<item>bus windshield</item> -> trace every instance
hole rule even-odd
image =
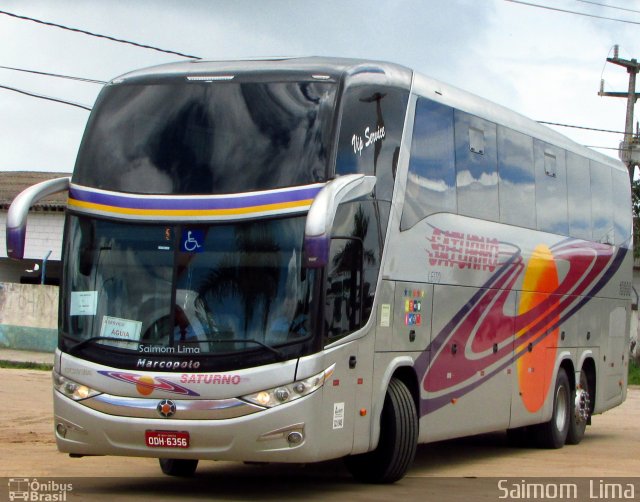
[[[156,194],[219,194],[244,192],[309,184],[325,180],[330,151],[336,84],[331,82],[286,81],[276,82],[214,82],[190,81],[183,78],[156,83],[125,83],[106,86],[95,105],[80,149],[72,182],[85,186],[121,192]]]
[[[264,352],[277,360],[278,347],[290,348],[310,339],[309,310],[314,275],[303,270],[301,266],[304,217],[298,217],[214,225],[199,224],[181,225],[120,223],[70,215],[67,226],[66,245],[66,264],[62,298],[61,335],[71,349],[78,344],[86,346],[91,353],[117,348],[119,353],[150,356],[187,354],[212,356],[248,352]]]

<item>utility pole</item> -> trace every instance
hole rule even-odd
[[[604,92],[604,82],[602,79],[599,94],[600,96],[615,97],[623,97],[627,98],[627,105],[624,140],[620,145],[619,152],[619,157],[627,166],[629,173],[631,184],[633,182],[635,166],[640,164],[640,139],[633,136],[633,128],[634,106],[638,97],[636,93],[636,77],[640,70],[640,63],[635,59],[627,60],[619,58],[619,45],[614,45],[614,58],[607,58],[607,62],[615,64],[626,68],[629,75],[629,81],[628,92]]]

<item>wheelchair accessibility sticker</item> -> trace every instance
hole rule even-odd
[[[205,239],[204,230],[194,229],[191,230],[185,229],[182,233],[180,251],[190,253],[199,253],[204,251],[204,243]]]

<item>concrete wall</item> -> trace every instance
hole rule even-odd
[[[33,285],[10,283],[0,283],[0,347],[16,349],[53,352],[57,344],[58,292],[58,287],[45,285]]]

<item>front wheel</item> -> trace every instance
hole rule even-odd
[[[559,368],[554,389],[553,411],[551,419],[547,422],[537,426],[537,442],[539,446],[543,448],[556,449],[561,448],[565,443],[568,433],[571,420],[571,405],[570,398],[572,394],[568,377],[564,369]]]
[[[402,478],[410,466],[415,456],[418,436],[418,420],[415,402],[407,386],[400,379],[392,378],[386,394],[381,417],[379,442],[376,449],[368,453],[346,457],[345,462],[347,468],[357,481],[371,483],[392,483]]]
[[[179,477],[191,477],[195,472],[198,464],[198,460],[184,459],[172,459],[160,458],[159,463],[163,473],[167,475]]]

